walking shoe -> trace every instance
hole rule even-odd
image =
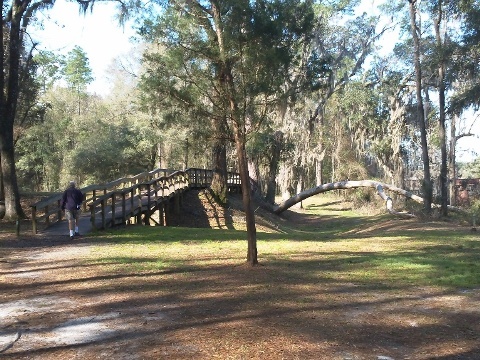
[[[80,236],[80,233],[79,232],[75,232],[75,236]]]
[[[74,238],[74,236],[70,236],[70,240],[73,240]]]

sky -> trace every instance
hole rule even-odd
[[[130,26],[120,27],[114,17],[116,13],[115,4],[111,2],[95,2],[93,13],[89,11],[84,15],[80,14],[78,4],[62,0],[56,0],[52,9],[43,11],[37,15],[38,19],[43,22],[44,29],[33,31],[32,37],[39,41],[38,49],[54,51],[56,53],[66,54],[78,45],[86,52],[95,79],[89,86],[88,91],[103,95],[108,94],[110,89],[106,73],[113,60],[119,56],[126,55],[133,46],[130,38],[136,34]]]
[[[107,71],[112,62],[116,58],[127,55],[134,45],[131,39],[136,33],[131,26],[120,27],[115,17],[116,11],[114,2],[97,2],[94,7],[93,14],[89,11],[84,15],[79,14],[78,5],[64,0],[56,0],[52,9],[38,14],[38,19],[43,22],[44,29],[32,32],[32,37],[40,42],[38,48],[66,54],[78,44],[86,53],[93,71],[94,81],[89,85],[88,90],[103,96],[108,95],[110,88]],[[465,116],[465,127],[469,128],[470,124],[475,121],[472,131],[474,136],[461,138],[457,145],[457,161],[471,161],[480,155],[480,113],[475,114],[471,112]],[[363,0],[362,10],[370,14],[376,11],[379,4],[386,0]],[[388,39],[385,44],[388,50],[391,50],[392,40]]]

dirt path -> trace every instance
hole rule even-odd
[[[374,360],[425,359],[479,360],[480,352],[479,324],[480,318],[480,290],[468,290],[449,293],[415,287],[397,294],[365,288],[354,284],[322,284],[322,302],[294,310],[258,308],[253,304],[263,302],[268,294],[260,293],[250,300],[240,299],[235,302],[236,295],[230,293],[228,284],[234,282],[239,290],[252,284],[239,280],[255,276],[259,282],[264,276],[270,284],[270,277],[278,277],[266,268],[253,272],[245,268],[223,269],[206,269],[189,275],[188,281],[183,286],[183,299],[152,294],[151,287],[169,280],[169,272],[143,273],[97,273],[98,264],[88,260],[97,246],[85,238],[77,243],[52,244],[50,240],[41,240],[35,247],[28,244],[3,254],[0,269],[2,291],[0,299],[0,357],[7,359],[288,359]],[[213,281],[204,297],[188,299],[189,290],[193,284],[208,280]]]

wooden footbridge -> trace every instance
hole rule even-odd
[[[171,212],[179,213],[183,199],[183,195],[187,190],[206,188],[210,186],[213,175],[213,170],[190,168],[184,171],[174,171],[163,169],[158,169],[133,176],[119,179],[103,185],[91,185],[80,189],[85,197],[82,212],[84,217],[88,215],[92,230],[116,226],[122,224],[141,223],[147,225],[153,224],[163,226],[168,226]],[[32,205],[32,227],[35,234],[39,232],[40,226],[44,229],[63,221],[63,212],[61,208],[62,193],[58,193]],[[230,191],[240,191],[241,185],[239,173],[228,172],[227,177],[227,184]]]

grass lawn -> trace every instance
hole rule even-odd
[[[93,234],[74,243],[27,246],[23,248],[2,247],[2,283],[5,288],[1,300],[5,305],[41,298],[47,302],[46,309],[5,315],[4,332],[27,322],[32,340],[17,343],[1,354],[7,358],[53,358],[230,359],[480,359],[480,241],[477,233],[451,222],[424,222],[395,219],[388,215],[364,216],[351,211],[335,197],[322,195],[306,200],[304,210],[290,213],[270,227],[261,227],[257,233],[259,266],[251,268],[245,264],[247,252],[246,235],[243,231],[198,228],[152,227],[131,227]],[[96,336],[61,342],[48,342],[54,330],[76,319],[100,326],[90,331]],[[47,299],[55,299],[61,306],[52,307]]]

